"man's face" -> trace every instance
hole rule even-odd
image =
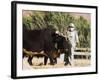
[[[72,31],[76,28],[72,27],[68,29],[70,30],[68,31]]]

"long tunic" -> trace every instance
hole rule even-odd
[[[74,48],[75,50],[76,44],[78,41],[79,43],[77,31],[75,29],[72,31],[67,31],[68,37],[72,46],[72,48]]]

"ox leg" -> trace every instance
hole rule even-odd
[[[53,59],[50,58],[50,65],[54,65]]]
[[[69,60],[69,57],[67,57],[64,65],[65,65],[65,66],[69,64],[70,66],[71,64]]]
[[[54,63],[57,64],[57,58],[54,58]]]
[[[27,57],[27,55],[24,51],[23,53],[23,58],[26,57]]]
[[[54,65],[54,62],[52,56],[49,57],[50,61],[50,65]]]
[[[44,65],[48,64],[47,63],[48,57],[45,56],[44,59]]]
[[[52,55],[52,51],[48,53],[48,57],[50,60],[50,65],[54,65],[54,61],[52,60],[54,60]]]
[[[69,64],[70,66],[71,64],[69,59],[70,57],[70,53],[71,55],[70,51],[65,51],[65,56],[64,57],[65,65],[64,63],[65,66]]]
[[[68,56],[65,52],[65,57],[64,58],[65,64],[63,65],[68,65],[69,59],[68,60]]]
[[[54,65],[53,59],[54,60],[53,58],[52,51],[46,51],[45,53],[47,54],[47,58],[51,59],[50,60],[50,65]],[[47,61],[46,58],[45,56],[45,58],[45,65]]]
[[[33,56],[29,56],[28,58],[28,62],[31,66],[32,64],[32,62]]]
[[[23,59],[25,57],[25,53],[23,51]]]

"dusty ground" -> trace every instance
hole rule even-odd
[[[75,59],[73,63],[74,63],[74,64],[70,66],[71,65],[64,66],[64,62],[62,58],[58,58],[57,60],[57,64],[53,65],[53,66],[49,64],[49,59],[47,65],[43,65],[44,58],[38,58],[34,57],[32,61],[33,65],[31,66],[28,64],[27,59],[28,58],[24,58],[23,61],[23,69],[36,69],[49,68],[57,68],[70,67],[79,67],[90,66],[90,60],[88,59]]]

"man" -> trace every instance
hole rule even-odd
[[[71,56],[70,62],[71,60],[71,65],[74,65],[73,61],[74,59],[74,52],[76,45],[79,41],[78,39],[78,35],[74,24],[72,23],[70,23],[67,29],[67,36],[71,44],[71,54],[70,58]],[[66,55],[68,54],[65,54],[64,59],[66,59]],[[67,65],[66,62],[65,65]]]

